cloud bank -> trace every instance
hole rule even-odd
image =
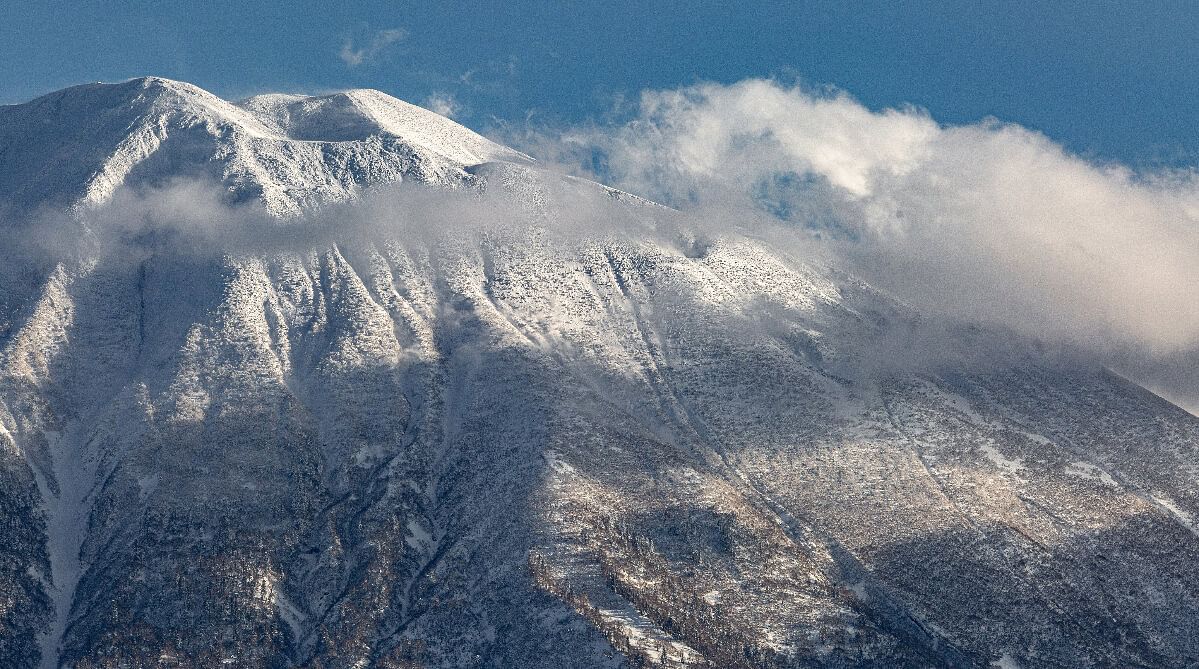
[[[747,233],[783,246],[788,252],[849,271],[946,323],[980,322],[1088,353],[1194,411],[1199,411],[1199,309],[1193,294],[1199,283],[1199,178],[1192,172],[1146,174],[1073,156],[1039,133],[995,121],[956,127],[943,126],[916,108],[871,111],[844,94],[814,93],[768,80],[751,80],[728,86],[709,84],[678,90],[645,93],[627,121],[550,133],[538,128],[513,144],[572,171],[678,207],[681,215],[654,214],[673,221],[651,232],[670,244],[674,221],[707,236]],[[528,201],[498,191],[457,193],[408,187],[374,189],[352,204],[330,205],[286,225],[253,207],[229,207],[224,189],[186,180],[155,192],[122,191],[109,204],[83,218],[65,217],[29,238],[27,229],[5,246],[20,256],[38,257],[91,240],[102,246],[121,240],[112,252],[134,257],[161,244],[207,252],[264,252],[388,236],[422,241],[436,231],[473,229],[490,236],[500,227],[524,228],[532,221]],[[652,233],[623,208],[612,206],[602,188],[565,192],[550,178],[540,206],[553,202],[564,211],[547,230],[566,239]]]
[[[999,324],[1040,339],[1089,347],[1154,386],[1154,379],[1173,378],[1161,388],[1194,407],[1199,403],[1199,180],[1193,172],[1140,174],[1117,164],[1100,164],[1072,155],[1040,133],[992,120],[968,126],[944,127],[918,109],[870,110],[843,93],[816,93],[766,80],[750,80],[731,85],[704,84],[680,90],[645,92],[631,120],[613,126],[573,129],[530,149],[624,188],[703,215],[727,217],[765,212],[791,226],[797,235],[816,238],[837,263],[929,313]]]

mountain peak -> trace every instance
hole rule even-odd
[[[72,86],[39,97],[24,104],[10,105],[6,108],[11,112],[26,111],[41,114],[44,121],[71,121],[74,114],[105,114],[119,111],[128,114],[147,113],[155,109],[180,111],[196,107],[216,109],[233,106],[216,96],[192,84],[159,77],[141,77],[115,83],[96,82]]]
[[[451,183],[470,178],[465,168],[485,162],[530,162],[527,156],[498,144],[438,114],[368,88],[316,96],[265,94],[232,103],[189,83],[149,75],[117,83],[92,83],[70,87],[21,104],[0,107],[0,189],[9,204],[19,207],[50,203],[84,205],[103,203],[122,185],[154,184],[181,177],[208,176],[224,184],[236,199],[259,197],[274,213],[295,213],[307,203],[347,198],[358,188],[407,178]]]
[[[528,157],[493,142],[445,117],[423,108],[403,101],[374,89],[353,89],[324,95],[310,96],[280,94],[258,95],[239,102],[239,106],[251,112],[265,124],[291,139],[306,141],[358,141],[379,135],[401,138],[417,146],[446,156],[464,165],[473,165],[485,162],[512,160],[527,162]]]

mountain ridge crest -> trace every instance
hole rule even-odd
[[[0,106],[0,190],[17,207],[47,204],[88,206],[106,203],[120,186],[189,175],[198,168],[220,181],[239,199],[259,197],[274,214],[295,214],[311,203],[348,199],[357,188],[409,179],[453,184],[470,180],[465,168],[493,162],[533,163],[527,155],[501,145],[445,117],[373,89],[355,89],[323,95],[263,94],[232,103],[190,83],[158,77],[141,77],[117,83],[90,83],[65,88],[20,104]]]

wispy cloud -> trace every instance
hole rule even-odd
[[[376,31],[364,39],[356,39],[350,36],[345,39],[339,52],[339,57],[348,67],[354,67],[375,62],[385,51],[390,46],[404,39],[407,35],[407,31],[399,28],[390,28]]]
[[[506,59],[498,60],[490,60],[475,67],[468,69],[459,76],[456,83],[468,90],[478,92],[488,92],[493,93],[512,90],[520,68],[520,59],[515,55],[509,55]]]
[[[436,92],[425,99],[423,106],[436,113],[449,118],[455,117],[461,110],[461,106],[453,94],[445,92]]]

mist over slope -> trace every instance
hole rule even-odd
[[[0,657],[10,666],[618,667],[951,666],[1184,666],[1197,661],[1199,419],[1104,368],[1092,353],[921,311],[872,287],[807,246],[756,220],[676,211],[593,182],[558,175],[439,116],[368,90],[314,98],[268,95],[232,104],[181,82],[147,79],[74,88],[0,110],[0,192],[8,193],[0,262]]]
[[[1042,340],[1087,348],[1123,373],[1153,385],[1193,410],[1199,409],[1199,310],[1194,307],[1193,286],[1199,284],[1199,181],[1194,170],[1142,171],[1072,155],[1045,135],[993,119],[970,125],[945,126],[916,108],[871,110],[840,91],[815,90],[768,80],[747,80],[728,85],[701,84],[677,90],[649,91],[616,122],[549,133],[539,128],[516,138],[572,170],[709,217],[740,218],[757,213],[791,226],[794,236],[818,237],[834,264],[911,303],[925,313],[999,325]]]

